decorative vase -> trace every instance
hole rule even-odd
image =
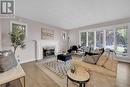
[[[14,53],[10,50],[3,50],[5,51],[0,51],[0,73],[7,71],[12,68],[16,66],[17,66],[17,62],[15,58]]]
[[[70,67],[72,68],[70,69],[71,71],[71,73],[75,73],[75,69],[76,70],[74,65]]]

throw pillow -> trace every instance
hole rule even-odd
[[[94,55],[90,56],[89,55],[85,56],[86,57],[82,60],[85,62],[93,64],[96,64],[100,56],[101,55]]]
[[[98,61],[97,60],[97,65],[101,65],[100,66],[104,65],[105,61],[106,62],[109,55],[109,52],[105,51],[100,57]]]
[[[96,48],[95,53],[103,54],[104,50],[104,48],[99,48],[101,49],[97,49]]]
[[[111,70],[112,71],[116,71],[117,69],[117,62],[115,58],[115,53],[113,52],[111,52],[108,59],[107,60],[103,66],[104,67],[107,69]]]

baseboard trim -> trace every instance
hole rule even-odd
[[[35,61],[35,59],[31,59],[33,60],[21,61],[20,64],[22,64],[27,63]]]
[[[130,63],[130,59],[122,59],[118,58],[118,61],[129,63]]]

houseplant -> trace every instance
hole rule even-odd
[[[13,25],[12,30],[9,34],[11,42],[13,47],[14,53],[14,55],[18,47],[24,48],[25,46],[24,39],[25,41],[25,29],[21,26],[14,26]]]

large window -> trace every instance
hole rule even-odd
[[[128,27],[126,26],[122,26],[124,27],[117,27],[116,29],[106,30],[91,31],[87,32],[88,31],[84,32],[82,32],[80,33],[81,37],[80,35],[81,39],[81,46],[88,46],[94,48],[109,48],[113,50],[116,50],[114,51],[118,54],[116,55],[124,56],[128,56]]]
[[[88,46],[94,48],[94,32],[88,32]]]
[[[104,32],[102,31],[96,31],[96,48],[103,48],[103,38]]]
[[[86,46],[87,40],[87,33],[85,32],[81,32],[81,46]]]
[[[128,41],[127,34],[128,36],[128,32],[127,29],[128,31],[127,27],[120,27],[116,29],[116,50],[117,54],[124,55],[122,56],[127,56],[127,51]]]
[[[114,48],[114,30],[106,30],[106,47],[105,48],[115,49]]]
[[[11,26],[11,32],[16,32],[16,30],[20,29],[21,30],[23,35],[25,38],[26,40],[27,36],[27,25],[23,23],[16,22],[12,21],[11,24],[10,28]]]

